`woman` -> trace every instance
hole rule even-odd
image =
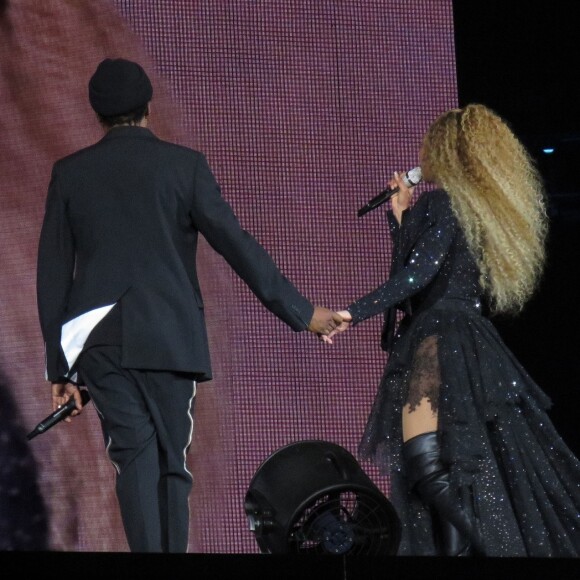
[[[371,458],[390,475],[391,495],[403,522],[401,555],[580,556],[580,462],[565,445],[545,413],[551,402],[512,355],[485,314],[519,312],[536,288],[544,264],[547,224],[542,183],[529,155],[505,123],[486,106],[475,104],[443,113],[425,134],[420,159],[424,179],[441,188],[423,193],[410,209],[412,193],[397,173],[391,184],[400,188],[388,213],[394,244],[393,267],[388,281],[340,312],[344,319],[340,331],[380,313],[397,308],[405,313],[389,346],[389,358],[359,451],[362,458]]]

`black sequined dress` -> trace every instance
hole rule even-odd
[[[404,525],[399,555],[435,555],[433,532],[435,523],[416,495],[409,491],[400,454],[402,443],[401,410],[406,403],[414,405],[427,396],[437,413],[443,461],[450,465],[451,482],[466,510],[473,512],[486,556],[576,557],[580,555],[580,462],[557,433],[546,412],[551,402],[515,358],[483,312],[479,270],[453,213],[447,193],[439,190],[422,193],[412,209],[405,212],[401,228],[389,211],[389,222],[395,245],[394,267],[387,282],[349,306],[354,324],[394,308],[407,312],[396,331],[385,369],[359,449],[359,457],[375,461],[390,477],[390,497]]]

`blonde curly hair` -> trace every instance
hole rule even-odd
[[[448,111],[435,120],[424,137],[420,161],[426,178],[448,191],[454,212],[465,234],[469,248],[475,256],[481,272],[480,282],[490,301],[492,313],[518,313],[535,290],[541,276],[545,260],[545,245],[548,228],[544,190],[542,180],[530,155],[508,126],[495,112],[481,104],[470,104],[463,108]]]

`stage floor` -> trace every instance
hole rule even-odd
[[[23,575],[72,574],[82,580],[116,578],[154,577],[158,575],[174,580],[222,580],[233,578],[284,580],[383,580],[387,579],[400,580],[484,580],[497,580],[522,578],[526,580],[580,580],[580,559],[496,558],[477,559],[416,557],[389,557],[284,555],[208,554],[154,554],[59,552],[5,552],[0,555],[0,566],[2,577],[11,580]]]

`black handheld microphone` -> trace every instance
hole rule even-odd
[[[49,415],[42,421],[27,435],[27,439],[30,440],[38,435],[43,433],[62,420],[71,414],[76,407],[74,397],[71,397],[67,402],[67,403]],[[84,406],[89,402],[90,398],[88,391],[85,389],[80,389],[82,404]]]
[[[357,214],[359,218],[372,210],[378,207],[390,199],[395,194],[399,191],[398,187],[391,189],[387,189],[372,199],[364,206],[358,210]],[[412,187],[420,183],[422,176],[421,167],[415,167],[404,174],[402,178],[407,187]]]

